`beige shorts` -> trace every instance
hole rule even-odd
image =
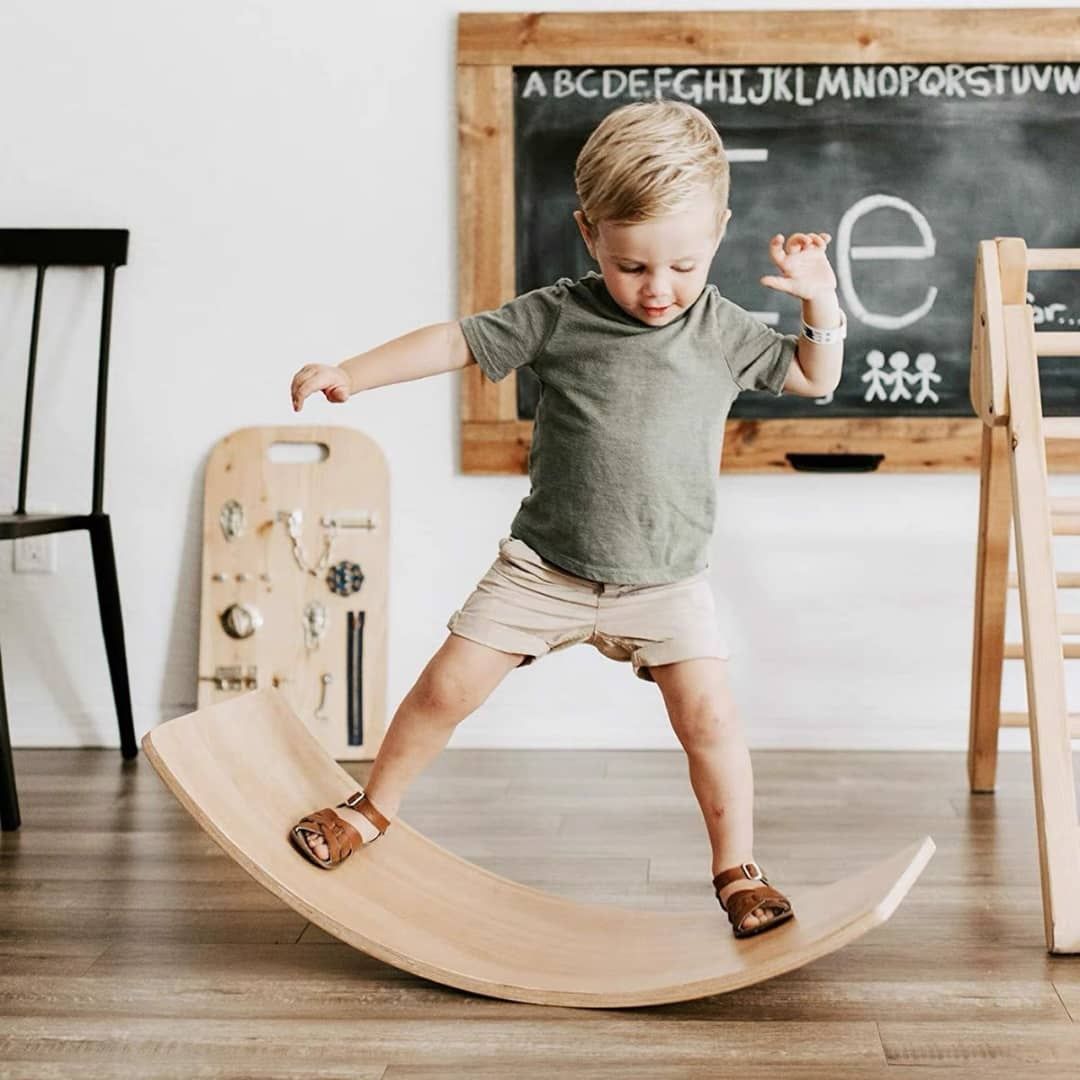
[[[654,682],[648,667],[702,657],[727,658],[728,652],[716,622],[715,600],[705,571],[672,583],[654,585],[606,584],[578,577],[544,560],[522,539],[507,537],[500,540],[499,555],[460,610],[451,615],[446,627],[453,633],[504,652],[525,654],[521,667],[546,654],[582,642],[590,643],[611,659],[631,662],[637,677]]]

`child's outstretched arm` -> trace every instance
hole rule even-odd
[[[782,274],[762,277],[761,284],[802,299],[802,319],[811,326],[826,329],[840,327],[841,314],[836,292],[836,278],[825,253],[831,236],[826,233],[798,233],[786,238],[779,233],[770,240],[769,254]],[[802,336],[799,341],[796,355],[783,386],[784,392],[813,397],[824,396],[834,391],[840,381],[843,358],[843,343],[817,344]]]
[[[352,394],[384,385],[413,380],[465,367],[474,361],[458,322],[445,322],[422,327],[335,365],[309,364],[301,368],[293,377],[290,390],[294,412],[300,412],[305,398],[321,390],[328,401],[339,403],[347,401]]]

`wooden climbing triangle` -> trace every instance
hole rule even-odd
[[[1080,633],[1080,615],[1058,612],[1058,590],[1080,588],[1080,572],[1056,572],[1053,537],[1080,534],[1080,499],[1050,497],[1047,465],[1080,472],[1080,416],[1043,417],[1038,358],[1054,356],[1080,357],[1080,332],[1036,331],[1033,308],[1026,302],[1029,270],[1080,270],[1080,249],[1029,249],[1021,238],[1000,238],[979,243],[974,294],[970,392],[975,413],[983,420],[968,769],[972,792],[994,790],[999,726],[1027,726],[1030,736],[1046,945],[1052,953],[1080,953],[1080,831],[1070,738],[1080,737],[1080,717],[1069,714],[1066,699],[1065,660],[1080,658],[1080,642],[1063,639]],[[1003,660],[1024,660],[1028,708],[1022,713],[1000,711]],[[1023,642],[1005,643],[1006,598],[1010,587],[1018,589]],[[1009,574],[1010,524],[1014,526],[1016,574]]]

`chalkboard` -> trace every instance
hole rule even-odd
[[[626,102],[660,96],[695,103],[717,124],[732,163],[731,221],[709,276],[723,294],[785,333],[798,333],[799,301],[760,286],[759,277],[774,271],[766,249],[770,235],[805,230],[831,232],[830,257],[840,280],[840,301],[850,320],[842,382],[830,400],[744,392],[731,411],[734,418],[802,418],[971,417],[968,384],[974,258],[978,241],[1000,236],[1022,236],[1030,247],[1080,247],[1080,63],[1042,61],[1035,63],[716,66],[513,66],[513,105],[515,270],[518,293],[595,269],[573,222],[573,163],[588,134],[607,112]],[[1032,273],[1028,287],[1040,329],[1074,329],[1080,325],[1080,275]],[[1080,367],[1070,358],[1046,358],[1042,363],[1044,410],[1049,415],[1080,412]],[[537,378],[525,368],[517,378],[517,417],[532,420],[538,397]]]

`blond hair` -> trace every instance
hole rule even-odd
[[[703,190],[715,193],[719,217],[727,207],[730,182],[729,166],[720,135],[709,118],[700,110],[684,102],[660,100],[627,104],[608,114],[589,136],[576,161],[575,185],[583,214],[592,230],[603,221],[631,224],[674,213]]]

